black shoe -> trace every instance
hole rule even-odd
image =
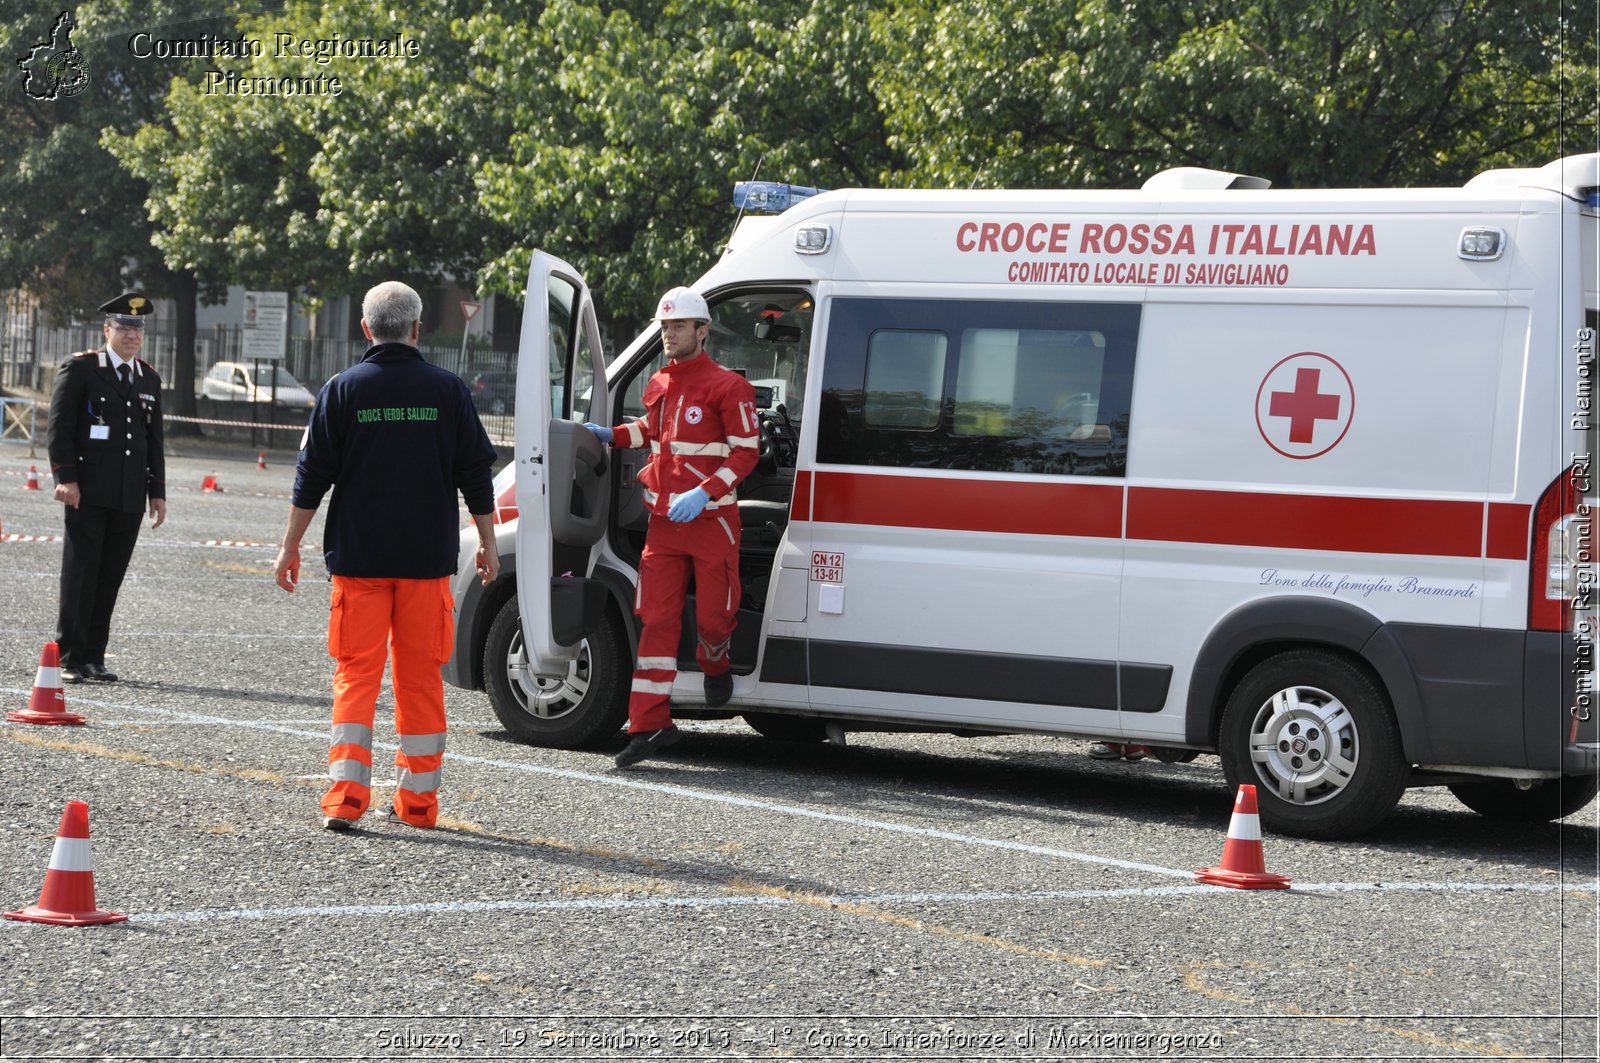
[[[682,734],[673,724],[656,731],[635,733],[625,748],[615,756],[614,762],[617,767],[627,767],[646,759],[657,755],[677,742]]]
[[[81,666],[79,670],[85,678],[100,682],[114,682],[118,681],[118,676],[106,668],[103,664],[91,662]]]
[[[60,667],[60,675],[63,683],[78,684],[83,683],[89,676],[88,671],[81,665],[62,663]]]
[[[727,704],[731,697],[733,688],[731,673],[724,673],[720,675],[705,675],[704,680],[704,688],[705,700],[707,707],[716,708]]]

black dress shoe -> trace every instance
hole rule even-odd
[[[63,683],[78,684],[84,682],[87,677],[87,673],[81,666],[63,663],[60,667],[60,675]]]
[[[118,676],[109,670],[102,664],[92,662],[81,666],[79,670],[86,678],[100,682],[114,682],[118,681]]]

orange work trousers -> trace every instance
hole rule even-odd
[[[447,576],[434,579],[357,578],[334,575],[328,638],[329,653],[336,661],[329,760],[330,787],[320,802],[325,815],[355,820],[369,808],[371,797],[372,728],[387,658],[390,662],[399,748],[395,762],[399,769],[394,810],[405,823],[428,828],[435,826],[446,726],[441,666],[449,656],[453,635],[453,601]]]

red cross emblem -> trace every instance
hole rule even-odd
[[[1326,453],[1338,444],[1349,430],[1354,410],[1354,389],[1348,373],[1332,358],[1316,352],[1301,352],[1280,361],[1269,370],[1258,389],[1255,418],[1262,438],[1277,452],[1293,459],[1314,458]]]

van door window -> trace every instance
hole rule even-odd
[[[932,429],[938,426],[948,343],[943,333],[882,330],[873,334],[869,342],[866,358],[866,391],[862,417],[869,425],[896,428]]]
[[[1132,373],[1141,308],[1131,304],[1063,304],[861,299],[836,300],[828,340],[818,451],[818,462],[1046,474],[1119,476],[1125,474]]]

